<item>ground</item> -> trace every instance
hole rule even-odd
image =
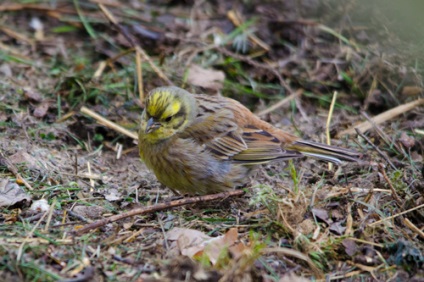
[[[0,10],[0,277],[4,281],[325,281],[423,281],[424,199],[423,162],[424,138],[422,29],[421,2],[410,0],[401,5],[396,1],[337,1],[333,0],[227,1],[26,1],[1,1]],[[171,83],[193,92],[228,96],[240,101],[265,120],[284,130],[309,140],[327,143],[327,130],[332,144],[358,151],[363,155],[361,162],[335,167],[308,158],[264,165],[257,170],[247,186],[230,195],[199,199],[177,194],[160,184],[138,157],[136,134],[146,92],[156,87]],[[114,128],[93,116],[92,111],[119,126]],[[89,224],[106,218],[96,229]]]

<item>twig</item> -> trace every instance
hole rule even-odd
[[[422,204],[420,205],[415,207],[399,213],[382,219],[367,225],[370,226],[370,227],[378,224],[383,222],[397,217],[407,213],[411,212],[415,210],[417,210],[421,208],[424,208],[424,204]]]
[[[330,126],[331,121],[334,109],[334,108],[338,93],[337,91],[334,91],[332,100],[330,106],[328,115],[326,123],[326,139],[327,145],[331,145]],[[328,164],[328,169],[331,171],[333,167],[333,165],[330,161]]]
[[[303,93],[303,91],[302,89],[298,89],[296,92],[291,94],[290,96],[286,97],[275,104],[261,111],[256,114],[258,116],[263,116],[267,114],[276,110],[289,102],[299,96]]]
[[[122,127],[118,125],[99,115],[93,111],[83,106],[80,110],[83,113],[95,119],[101,124],[112,129],[129,137],[135,140],[139,140],[137,134]]]
[[[380,163],[378,166],[380,172],[383,176],[383,177],[388,184],[392,192],[392,196],[394,200],[395,200],[399,207],[403,207],[402,202],[398,195],[397,194],[395,189],[391,181],[387,175],[384,168],[382,164]]]
[[[6,156],[3,152],[1,148],[0,151],[0,164],[2,161],[7,168],[16,178],[16,180],[21,181],[27,189],[31,190],[32,191],[33,189],[31,185],[21,176],[16,167]]]
[[[371,119],[375,124],[379,124],[384,122],[406,112],[411,110],[416,107],[421,105],[424,104],[424,98],[422,98],[415,101],[405,104],[396,107],[380,114]],[[364,132],[372,128],[374,126],[368,121],[366,121],[346,130],[343,131],[337,134],[338,138],[346,134],[351,135],[355,133],[355,128],[357,128]]]
[[[86,225],[80,229],[74,231],[74,235],[81,235],[91,230],[105,225],[119,220],[137,215],[145,214],[168,209],[176,207],[195,203],[211,201],[219,199],[223,199],[229,197],[235,196],[239,196],[244,194],[244,190],[235,190],[233,191],[225,192],[214,194],[202,196],[198,196],[167,202],[156,204],[152,206],[134,209],[124,213],[116,215],[96,221]]]
[[[397,170],[397,168],[391,161],[386,154],[381,151],[373,142],[360,131],[360,129],[356,128],[355,129],[355,130],[357,133],[359,135],[370,145],[385,159],[394,170]]]

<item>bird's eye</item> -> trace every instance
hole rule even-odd
[[[170,116],[166,118],[165,121],[166,122],[170,122],[172,120],[173,116]]]

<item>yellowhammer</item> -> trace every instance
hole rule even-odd
[[[266,122],[261,120],[240,103],[230,98],[200,94],[192,94],[178,87],[160,87],[151,91],[146,99],[146,106],[142,116],[139,134],[139,144],[140,156],[147,166],[153,171],[160,182],[170,188],[187,194],[210,194],[225,191],[244,184],[248,181],[248,175],[256,165],[276,160],[296,158],[304,156],[309,156],[339,164],[343,161],[357,161],[360,154],[356,152],[323,144],[306,141],[279,129]]]

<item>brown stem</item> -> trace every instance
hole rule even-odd
[[[224,199],[228,197],[239,196],[244,194],[244,190],[234,190],[232,191],[219,193],[215,194],[185,198],[169,202],[160,203],[155,205],[139,208],[134,209],[127,212],[112,216],[99,220],[93,222],[86,225],[80,229],[74,231],[74,235],[81,235],[91,230],[105,225],[125,218],[148,213],[164,210],[176,207],[195,203],[211,201],[219,199]]]

